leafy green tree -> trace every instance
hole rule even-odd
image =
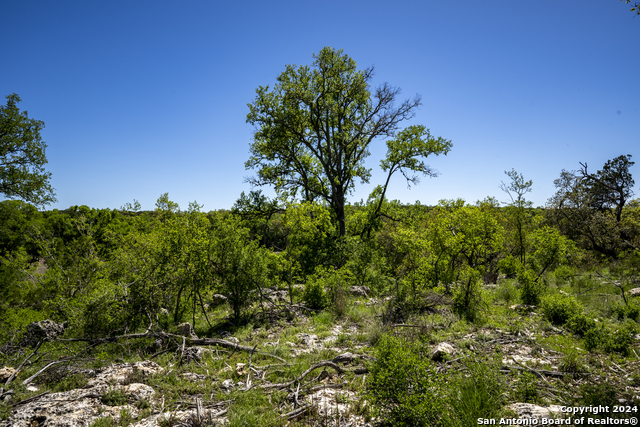
[[[44,126],[44,122],[34,119],[30,119],[26,111],[21,112],[17,106],[21,99],[16,93],[6,96],[7,104],[0,107],[0,193],[9,198],[19,198],[37,205],[45,205],[56,201],[54,193],[49,181],[52,174],[45,171],[44,166],[47,162],[45,154],[46,144],[41,138],[40,132]]]
[[[638,233],[633,221],[627,221],[624,214],[635,210],[626,208],[633,194],[634,181],[628,169],[635,163],[630,160],[631,155],[623,155],[606,162],[602,170],[592,173],[588,171],[587,164],[581,163],[580,171],[562,171],[560,177],[554,181],[558,192],[547,202],[546,219],[564,234],[586,249],[594,250],[610,257],[617,257],[620,251],[627,249],[639,250],[633,243]]]
[[[295,198],[299,193],[303,200],[324,202],[332,209],[341,237],[346,234],[345,213],[346,197],[353,188],[357,179],[367,184],[372,174],[363,162],[369,156],[371,143],[378,137],[393,138],[401,122],[413,117],[414,111],[420,104],[420,98],[404,101],[397,107],[393,104],[400,91],[386,83],[372,91],[369,86],[373,73],[373,67],[358,71],[355,61],[341,51],[326,47],[317,54],[312,67],[288,65],[272,90],[261,86],[256,90],[256,98],[250,106],[247,121],[257,128],[250,148],[251,156],[245,164],[247,169],[257,169],[257,175],[248,181],[255,185],[272,185],[283,198]],[[430,170],[420,161],[410,161],[434,152],[441,153],[448,151],[451,142],[440,139],[433,139],[423,127],[414,127],[398,135],[396,142],[388,146],[391,152],[385,165],[390,174],[397,170],[414,170],[428,174]]]
[[[262,289],[270,284],[272,280],[268,273],[268,267],[270,252],[263,248],[259,247],[258,243],[249,239],[248,230],[240,226],[236,218],[220,218],[212,224],[211,240],[207,264],[217,289],[227,297],[233,311],[234,318],[239,319],[243,314],[243,310],[262,293]]]
[[[612,160],[607,161],[602,169],[594,173],[589,173],[587,164],[580,163],[582,167],[580,173],[585,186],[587,187],[590,198],[589,202],[591,207],[601,212],[610,212],[614,214],[616,222],[620,222],[624,206],[633,196],[633,186],[635,183],[628,169],[635,164],[631,159],[632,155],[621,155]]]
[[[531,216],[529,212],[532,206],[532,202],[525,199],[525,195],[532,191],[532,180],[525,181],[523,176],[513,169],[505,173],[512,181],[508,184],[502,182],[500,187],[504,192],[508,194],[511,200],[507,208],[507,213],[515,231],[516,248],[514,256],[518,257],[523,266],[526,262],[526,237],[531,221]]]

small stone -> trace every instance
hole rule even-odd
[[[349,290],[349,291],[352,296],[361,297],[368,297],[368,296],[371,292],[370,288],[366,286],[351,286]]]
[[[445,342],[440,343],[432,350],[431,355],[432,360],[437,361],[442,361],[448,356],[453,354],[455,350],[454,350],[453,346]]]
[[[190,323],[186,322],[181,324],[177,327],[178,333],[179,334],[183,336],[191,338],[198,339],[197,335],[196,335],[193,327]]]
[[[247,373],[246,368],[245,370],[246,364],[244,363],[237,363],[236,366],[235,371],[236,375],[241,376],[246,375]]]
[[[0,383],[4,383],[9,377],[15,373],[15,369],[11,367],[6,367],[6,366],[1,369],[0,370]]]
[[[219,294],[216,294],[212,295],[211,300],[209,304],[210,307],[213,308],[217,307],[227,302],[228,298],[226,296]]]
[[[228,380],[224,380],[221,384],[221,388],[229,390],[235,387],[235,384],[233,380],[231,379],[226,379]]]
[[[38,342],[45,341],[54,341],[59,335],[64,334],[65,324],[59,324],[51,320],[45,320],[38,322],[33,322],[27,326],[27,332],[24,339],[24,345],[33,346],[37,345]]]
[[[636,288],[634,288],[627,291],[627,296],[633,297],[637,297],[640,296],[640,287]]]

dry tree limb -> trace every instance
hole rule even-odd
[[[603,279],[604,279],[615,286],[618,287],[621,292],[625,305],[628,305],[628,303],[623,285],[619,282],[611,279],[605,276],[598,272],[596,272],[597,276],[598,276]]]
[[[519,365],[524,368],[535,374],[537,376],[542,379],[546,382],[548,383],[548,382],[544,375],[538,371],[523,364],[518,361],[514,358],[512,356],[512,360]]]
[[[42,393],[23,400],[14,404],[12,404],[12,407],[15,407],[24,404],[28,403],[37,399],[51,392],[49,390]]]
[[[302,381],[304,378],[316,369],[321,367],[328,366],[332,368],[341,374],[347,372],[347,370],[345,370],[336,364],[330,361],[322,361],[315,364],[305,371],[297,378],[286,383],[271,384],[261,385],[260,387],[264,389],[277,388],[282,389],[290,386],[296,382]]]
[[[255,347],[244,346],[230,342],[225,340],[208,338],[204,338],[200,339],[190,339],[190,343],[193,344],[203,346],[213,345],[217,345],[234,350],[238,350],[253,353],[259,354],[272,357],[288,365],[289,364],[286,360],[275,355],[270,353],[259,351],[255,351]]]
[[[304,413],[311,408],[312,405],[307,405],[300,407],[288,413],[280,415],[279,417],[282,418],[286,418],[291,419],[303,414]]]
[[[525,367],[509,366],[503,366],[499,371],[505,373],[511,370],[518,370],[525,371],[523,370],[531,371],[539,377],[545,379],[541,376],[545,376],[561,378],[567,375],[571,375],[571,373],[556,371],[540,370],[536,371],[531,368],[524,366]],[[589,373],[579,373],[582,375],[589,375]]]
[[[31,382],[50,367],[54,365],[60,363],[68,361],[63,359],[63,360],[54,361],[49,363],[48,364],[33,375],[25,380],[24,380],[22,384],[25,385],[29,384]]]
[[[37,352],[40,347],[44,341],[41,340],[36,346],[32,354],[23,360],[23,361],[7,380],[5,383],[5,387],[7,387],[13,380],[18,374],[22,368]]]
[[[183,336],[182,339],[181,355],[180,356],[179,365],[183,364],[182,363],[183,358],[184,354],[185,347],[186,341],[186,337]]]

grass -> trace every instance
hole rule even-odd
[[[227,408],[228,426],[282,426],[329,425],[329,421],[313,409],[290,421],[280,415],[293,411],[297,383],[283,391],[259,388],[263,384],[288,382],[298,377],[313,364],[331,359],[345,351],[370,357],[385,336],[400,338],[425,350],[444,340],[454,346],[455,354],[434,366],[438,370],[435,393],[444,398],[443,411],[453,420],[451,425],[469,425],[476,417],[494,418],[506,414],[506,403],[526,402],[544,405],[595,404],[621,399],[638,404],[632,399],[640,393],[640,362],[634,351],[640,353],[637,340],[631,341],[628,353],[617,351],[613,341],[587,352],[585,338],[571,332],[560,322],[555,325],[545,318],[542,308],[526,311],[511,310],[511,305],[520,303],[515,280],[503,280],[485,294],[486,307],[474,323],[453,316],[447,306],[440,306],[436,312],[411,314],[404,320],[410,327],[384,325],[380,317],[385,308],[383,303],[371,305],[347,296],[340,310],[280,318],[273,321],[252,321],[235,326],[228,323],[229,309],[225,304],[208,312],[211,328],[200,313],[196,318],[196,334],[218,338],[221,331],[227,331],[243,345],[286,359],[286,364],[268,355],[253,353],[251,381],[255,387],[249,390],[226,389],[221,386],[224,380],[246,383],[247,375],[238,376],[235,371],[236,364],[249,362],[248,352],[212,347],[200,362],[180,365],[173,350],[152,359],[165,369],[160,375],[148,376],[136,370],[125,379],[125,383],[142,383],[153,387],[156,393],[153,399],[135,401],[114,386],[102,396],[102,404],[112,407],[125,406],[125,410],[117,416],[95,419],[93,427],[124,426],[158,411],[170,412],[192,408],[197,398],[205,408]],[[638,324],[613,308],[622,301],[618,289],[591,276],[556,275],[550,278],[546,297],[560,296],[560,290],[573,296],[583,307],[585,316],[605,326],[615,341],[615,332]],[[349,405],[348,415],[371,421],[374,412],[369,398],[371,374],[338,373],[327,366],[312,372],[301,383],[298,401],[302,403],[311,386],[338,386],[333,403]],[[77,367],[100,368],[116,361],[133,362],[141,360],[152,340],[132,340],[127,342],[97,346],[86,353]],[[45,390],[56,392],[85,387],[90,379],[83,373],[52,369],[37,379],[38,391],[28,391],[18,379],[12,385],[15,391],[14,402],[33,396]],[[51,360],[72,352],[79,353],[86,345],[82,343],[45,343],[42,348]],[[316,335],[321,344],[315,349],[304,348],[299,334]],[[0,356],[0,363],[13,367],[26,355]],[[540,378],[534,370],[560,370],[565,376]],[[530,360],[504,367],[501,360],[520,355]],[[343,368],[372,367],[373,361],[358,360]],[[39,365],[24,367],[20,379],[36,373]],[[0,402],[0,419],[9,416],[10,406]],[[184,373],[204,375],[205,381],[192,381],[185,378]],[[295,355],[293,349],[309,351]],[[163,422],[178,425],[178,420]]]

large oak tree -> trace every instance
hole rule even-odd
[[[316,56],[312,66],[300,66],[288,65],[273,88],[259,86],[246,121],[255,126],[254,138],[250,148],[251,156],[244,166],[257,171],[257,175],[248,180],[255,186],[272,185],[281,196],[325,203],[332,209],[341,236],[345,235],[345,208],[346,198],[358,179],[364,183],[370,182],[371,170],[365,167],[364,161],[369,156],[371,143],[378,138],[394,138],[402,121],[412,118],[415,110],[420,104],[420,97],[394,104],[400,90],[385,83],[374,90],[370,86],[374,67],[358,71],[355,61],[341,51],[326,46]],[[388,153],[382,165],[384,170],[392,173],[399,170],[410,182],[416,178],[406,174],[408,170],[434,175],[433,171],[420,160],[430,154],[447,153],[452,143],[441,138],[433,138],[423,126],[413,126],[401,133],[396,141],[387,141]]]

